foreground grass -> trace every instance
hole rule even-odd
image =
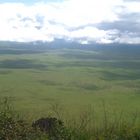
[[[56,108],[55,104],[52,108],[52,112],[54,112],[55,113],[50,116],[45,116],[45,118],[42,118],[36,121],[30,121],[17,113],[15,111],[10,103],[8,98],[5,98],[0,100],[0,140],[139,140],[140,138],[140,124],[138,120],[138,114],[136,113],[133,114],[131,120],[127,121],[125,117],[122,113],[117,117],[115,119],[109,118],[105,105],[103,103],[103,115],[101,120],[100,121],[101,123],[97,125],[96,121],[97,121],[95,117],[94,116],[94,112],[90,110],[88,111],[82,112],[82,114],[76,118],[63,118],[61,114],[61,110],[59,110],[58,105]],[[48,119],[49,121],[49,125],[47,124]]]

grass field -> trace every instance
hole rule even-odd
[[[29,113],[34,118],[47,114],[48,114],[51,105],[56,104],[60,105],[67,112],[66,115],[70,114],[74,116],[83,111],[91,107],[95,109],[95,114],[100,118],[103,111],[104,104],[108,113],[112,116],[118,114],[118,115],[122,112],[126,115],[128,120],[132,115],[133,113],[137,112],[139,118],[140,114],[140,51],[139,46],[118,47],[110,46],[96,47],[92,46],[84,47],[56,47],[56,48],[44,46],[39,48],[37,45],[23,44],[23,46],[14,45],[10,46],[10,44],[6,45],[1,43],[0,48],[0,97],[11,97],[14,104],[17,110],[24,113]]]

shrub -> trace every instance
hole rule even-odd
[[[9,99],[7,98],[5,98],[0,101],[1,102],[0,111],[0,140],[40,140],[44,138],[47,138],[47,136],[42,133],[38,130],[34,130],[28,122],[24,120],[19,119],[17,116],[18,116],[12,108],[9,102]]]
[[[64,125],[62,121],[57,119],[58,118],[53,117],[49,117],[47,118],[42,118],[38,120],[37,120],[31,125],[35,128],[39,128],[40,130],[48,135],[49,140],[69,140],[70,138],[70,134],[69,132]]]

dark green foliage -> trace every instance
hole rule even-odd
[[[39,128],[40,130],[48,135],[49,140],[69,140],[70,138],[70,134],[69,132],[64,125],[62,121],[57,119],[58,118],[51,117],[47,117],[49,118],[42,118],[38,120],[35,121],[32,126],[35,128]]]
[[[34,68],[35,69],[39,69],[46,68],[46,65],[40,64],[38,64],[31,60],[23,59],[18,59],[16,60],[8,60],[0,61],[0,68],[16,69],[30,69]]]
[[[3,99],[5,100],[1,100],[0,117],[0,140],[39,140],[37,139],[43,140],[42,138],[48,137],[46,136],[38,130],[34,130],[28,122],[24,120],[19,119],[16,115],[16,113],[12,109],[10,104],[9,103],[7,98]]]

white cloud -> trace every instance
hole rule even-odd
[[[140,12],[140,1],[138,2],[139,1],[136,1],[132,2],[126,2],[125,4],[127,8],[129,11],[130,12]]]
[[[0,4],[0,40],[23,41],[34,41],[36,40],[51,41],[55,38],[59,38],[72,39],[82,43],[87,43],[91,41],[102,43],[112,43],[117,41],[121,42],[130,43],[128,42],[140,43],[136,37],[132,39],[132,35],[130,39],[130,37],[119,36],[121,33],[117,30],[105,30],[97,28],[96,25],[103,22],[114,22],[119,20],[119,15],[124,9],[120,7],[125,7],[129,13],[134,12],[140,13],[140,3],[135,1],[136,2],[128,2],[130,1],[125,2],[122,0],[65,0],[64,2],[56,3],[43,3],[43,2],[28,6],[21,3],[8,3]]]

